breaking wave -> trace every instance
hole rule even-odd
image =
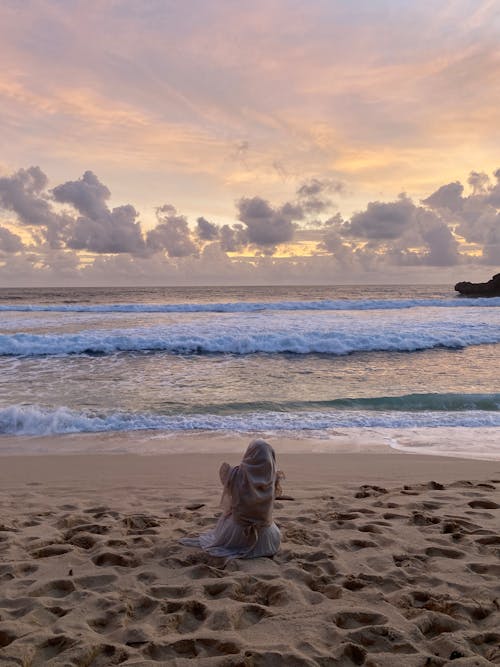
[[[500,297],[480,298],[464,298],[459,296],[448,299],[426,298],[420,299],[348,299],[293,301],[239,302],[205,303],[142,304],[126,303],[88,305],[84,304],[10,304],[0,305],[0,312],[58,312],[91,313],[227,313],[270,311],[305,311],[394,310],[424,307],[454,308],[459,307],[500,307]]]
[[[0,356],[26,356],[80,354],[111,354],[119,352],[147,352],[160,351],[173,354],[224,354],[243,355],[261,353],[323,354],[336,356],[359,352],[381,351],[408,352],[440,347],[458,349],[473,345],[500,343],[500,327],[495,322],[453,321],[436,320],[422,325],[417,322],[403,322],[394,319],[375,322],[356,320],[316,322],[307,317],[297,318],[285,325],[266,322],[263,316],[256,321],[240,323],[201,323],[116,330],[86,330],[78,333],[40,334],[17,333],[0,335]]]
[[[158,430],[176,432],[196,430],[242,432],[322,432],[338,428],[390,428],[447,427],[500,427],[500,414],[497,394],[496,399],[483,399],[492,401],[490,410],[485,402],[483,408],[466,411],[446,411],[442,410],[424,411],[373,409],[346,409],[342,410],[308,409],[297,411],[244,411],[232,414],[199,413],[170,415],[120,412],[101,414],[81,412],[64,407],[51,408],[34,405],[14,405],[0,409],[0,435],[41,435],[121,431]],[[481,403],[481,399],[476,399],[476,403]]]

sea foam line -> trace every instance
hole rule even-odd
[[[295,311],[306,310],[319,311],[340,310],[344,311],[353,310],[381,310],[406,309],[420,307],[459,308],[480,307],[500,307],[500,297],[466,299],[458,296],[450,299],[427,298],[419,299],[348,299],[258,302],[233,302],[211,303],[138,304],[130,303],[100,304],[89,305],[75,304],[0,304],[0,312],[53,312],[96,313],[179,313],[215,312],[226,313],[272,311]]]
[[[46,334],[30,334],[26,333],[0,334],[0,356],[24,356],[82,354],[110,354],[118,352],[149,352],[160,351],[173,354],[226,354],[243,355],[259,353],[325,354],[337,356],[358,352],[384,351],[409,352],[440,347],[459,349],[474,345],[500,343],[500,326],[494,321],[485,322],[475,319],[435,320],[424,322],[401,322],[399,318],[389,320],[369,321],[351,318],[316,322],[307,317],[295,318],[287,323],[267,321],[263,315],[254,321],[195,323],[189,324],[113,330],[87,330],[76,333]]]
[[[40,436],[57,434],[136,431],[143,430],[182,432],[195,430],[228,432],[309,432],[318,435],[335,428],[370,428],[467,427],[500,427],[500,413],[483,411],[455,412],[405,412],[346,410],[340,411],[266,412],[254,412],[237,415],[200,414],[180,415],[161,415],[118,412],[101,415],[76,411],[65,407],[50,408],[33,405],[14,405],[0,409],[0,435],[36,435]]]

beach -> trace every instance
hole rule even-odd
[[[353,286],[331,287],[247,287],[0,290],[0,667],[105,667],[109,665],[198,665],[236,667],[395,666],[500,664],[500,397],[497,372],[500,343],[500,299],[455,299],[447,286]],[[281,548],[273,558],[225,561],[178,543],[214,526],[220,511],[219,465],[224,461],[237,465],[251,438],[268,439],[285,474],[283,497],[275,501],[274,518],[281,531]]]
[[[178,539],[211,528],[219,514],[220,486],[217,473],[221,460],[238,463],[242,442],[213,439],[210,445],[217,453],[171,453],[162,455],[98,454],[1,456],[0,463],[0,665],[232,665],[237,666],[312,665],[483,665],[500,664],[500,461],[483,461],[402,453],[381,447],[359,453],[341,451],[322,453],[291,453],[292,445],[284,439],[273,439],[280,467],[285,471],[284,498],[275,502],[274,516],[282,535],[281,549],[274,558],[224,561],[178,543]],[[186,450],[186,442],[178,442],[178,451]]]

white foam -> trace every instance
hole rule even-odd
[[[39,435],[119,431],[156,430],[179,432],[195,430],[248,433],[256,431],[297,433],[306,432],[313,437],[327,434],[330,430],[340,428],[386,428],[390,429],[424,427],[500,427],[500,413],[484,411],[452,412],[404,412],[343,410],[339,411],[259,412],[250,412],[242,414],[193,414],[175,415],[141,414],[119,412],[100,415],[75,411],[65,407],[49,408],[38,406],[13,405],[0,410],[0,435]]]
[[[270,311],[294,311],[309,310],[318,311],[339,310],[343,311],[354,310],[396,310],[422,307],[457,308],[500,307],[500,297],[465,299],[457,296],[449,299],[426,298],[418,299],[354,299],[290,301],[242,302],[201,303],[195,304],[185,303],[163,304],[140,304],[128,303],[84,305],[77,304],[0,304],[0,312],[26,312],[121,313],[180,313],[215,312],[226,313]]]
[[[363,314],[341,313],[331,314],[317,313],[313,316],[299,313],[291,313],[276,318],[265,314],[226,315],[223,319],[211,318],[161,326],[100,330],[83,330],[77,333],[41,334],[16,333],[0,335],[0,355],[46,355],[96,353],[108,354],[121,351],[160,351],[179,354],[225,353],[240,355],[258,353],[279,353],[343,355],[363,351],[417,351],[436,347],[463,348],[471,345],[500,343],[500,310],[483,311],[477,309],[446,317],[436,310],[427,313],[425,318],[414,315],[403,318],[396,313],[381,313],[374,317],[367,317]]]

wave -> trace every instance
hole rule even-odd
[[[177,432],[202,430],[209,431],[250,433],[255,432],[308,432],[312,435],[339,428],[385,428],[389,429],[429,427],[500,427],[500,413],[485,411],[453,412],[412,412],[347,410],[333,411],[273,412],[252,412],[237,415],[211,414],[167,415],[142,414],[119,412],[106,415],[80,412],[64,407],[50,408],[33,405],[13,405],[0,410],[0,435],[43,435],[147,430]]]
[[[197,406],[193,408],[193,412],[220,412],[227,414],[256,411],[284,412],[333,409],[341,410],[385,411],[398,412],[402,411],[415,412],[427,411],[440,412],[480,411],[500,412],[500,393],[474,394],[450,393],[416,393],[396,396],[344,398],[320,401],[254,402],[238,403],[227,403],[223,405],[213,405]]]
[[[43,334],[0,334],[0,356],[26,356],[80,354],[110,354],[120,352],[149,352],[160,351],[173,354],[226,354],[243,355],[259,353],[282,354],[322,354],[338,356],[358,352],[384,351],[397,352],[409,352],[440,347],[458,349],[473,345],[500,343],[500,327],[494,322],[455,320],[436,320],[429,322],[402,322],[398,319],[380,321],[346,320],[316,322],[306,317],[284,323],[268,322],[264,316],[258,319],[241,323],[227,322],[198,323],[157,327],[114,330],[88,330],[77,333]]]
[[[90,313],[227,313],[273,311],[305,311],[394,310],[424,307],[454,308],[459,307],[500,307],[500,297],[466,299],[458,296],[450,299],[425,298],[421,299],[352,299],[293,301],[241,302],[204,303],[144,304],[125,303],[85,305],[81,304],[12,304],[0,305],[0,312],[57,312]]]

